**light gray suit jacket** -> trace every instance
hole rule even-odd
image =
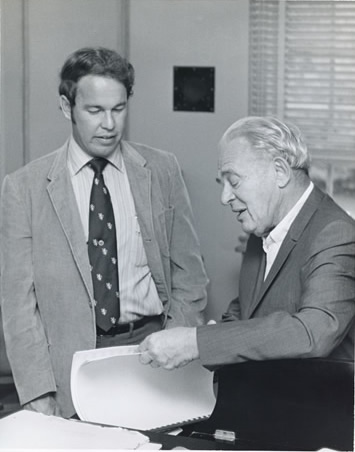
[[[69,385],[72,356],[75,351],[95,348],[96,340],[92,284],[86,242],[67,166],[67,143],[62,148],[31,163],[5,178],[2,191],[1,240],[2,314],[7,351],[19,397],[22,404],[49,392],[56,392],[56,400],[64,416],[68,417],[74,414]],[[179,166],[173,154],[132,143],[122,142],[122,151],[133,196],[149,266],[165,311],[167,326],[202,324],[202,312],[206,304],[206,289],[207,281],[194,228],[190,203]]]
[[[260,238],[250,236],[240,275],[239,297],[231,303],[223,323],[198,327],[197,336],[200,355],[203,364],[210,366],[242,362],[248,360],[259,360],[293,358],[329,357],[339,359],[353,359],[355,308],[355,222],[323,192],[315,188],[293,223],[284,241],[265,281],[258,286],[258,279],[262,258],[262,242]]]

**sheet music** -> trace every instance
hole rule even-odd
[[[181,368],[169,371],[161,368],[154,368],[140,363],[137,346],[126,346],[90,350],[75,353],[72,366],[71,384],[72,396],[75,408],[81,420],[142,430],[149,430],[184,422],[192,419],[196,419],[210,415],[215,405],[215,399],[213,391],[213,373],[204,368],[197,360]]]
[[[141,433],[127,430],[117,427],[105,427],[98,425],[93,425],[78,421],[69,420],[54,416],[47,416],[43,414],[27,410],[23,410],[15,413],[0,420],[0,450],[57,450],[61,449],[70,450],[132,450],[149,443],[149,438]]]

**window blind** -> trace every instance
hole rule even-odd
[[[355,0],[323,0],[250,0],[250,71],[249,114],[254,115],[276,115],[282,119],[291,121],[298,125],[305,136],[310,151],[313,157],[344,159],[355,159]]]

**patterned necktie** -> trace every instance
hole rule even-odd
[[[107,331],[118,322],[120,313],[119,302],[119,292],[116,237],[116,231],[113,210],[109,192],[105,184],[102,172],[108,162],[105,158],[95,158],[90,161],[88,165],[94,170],[94,175],[90,200],[88,253],[91,266],[95,302],[96,322],[97,326],[106,331]]]

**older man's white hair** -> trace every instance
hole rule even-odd
[[[227,144],[237,138],[244,138],[251,145],[253,149],[268,154],[271,158],[280,157],[287,161],[291,168],[296,169],[301,169],[308,173],[310,162],[310,157],[303,137],[300,131],[294,124],[283,122],[274,117],[257,117],[250,116],[241,119],[232,124],[226,131],[222,137],[219,145]]]

